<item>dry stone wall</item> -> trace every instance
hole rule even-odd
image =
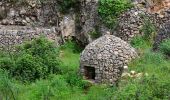
[[[36,27],[32,28],[34,27],[30,27],[20,26],[21,27],[15,26],[0,26],[0,47],[1,51],[3,49],[8,49],[8,47],[11,47],[15,45],[20,44],[26,41],[29,41],[33,39],[41,36],[45,36],[46,37],[50,40],[56,42],[56,44],[58,44],[62,41],[59,34],[58,33],[55,27],[48,28]]]
[[[156,37],[153,45],[153,49],[155,50],[159,50],[159,47],[161,43],[165,40],[170,39],[170,21],[168,22],[164,24],[163,24]]]
[[[140,31],[142,28],[144,24],[145,26],[145,18],[149,19],[150,22],[155,26],[157,30],[155,31],[158,31],[164,23],[165,23],[170,20],[170,13],[168,12],[169,10],[164,11],[164,15],[163,16],[156,13],[153,13],[153,14],[146,11],[146,9],[144,9],[137,7],[135,7],[125,12],[119,16],[118,21],[119,23],[117,28],[115,32],[113,32],[114,35],[121,38],[122,39],[128,42],[130,42],[133,37],[137,35],[142,35],[142,32]]]
[[[50,39],[55,41],[58,45],[64,42],[65,37],[74,36],[75,36],[75,29],[76,31],[75,24],[75,16],[74,12],[71,12],[63,15],[59,10],[58,1],[54,0],[43,0],[45,1],[41,2],[38,0],[25,0],[17,1],[16,3],[11,1],[3,0],[1,1],[0,2],[0,45],[1,48],[7,46],[12,45],[19,44],[25,41],[38,37],[42,35],[45,36]],[[20,5],[21,1],[24,1],[24,3]]]

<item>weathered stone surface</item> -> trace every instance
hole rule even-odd
[[[136,57],[137,57],[137,54],[134,48],[133,48],[127,43],[119,38],[112,35],[104,35],[91,43],[88,45],[86,47],[82,53],[81,52],[80,66],[81,64],[80,70],[82,74],[82,75],[86,76],[85,69],[83,69],[87,66],[96,68],[95,69],[95,79],[96,83],[106,83],[113,84],[119,80],[123,71],[123,67],[126,66],[127,66],[128,62],[129,62]]]
[[[90,35],[89,33],[94,31],[98,31],[97,32],[102,34],[103,35],[108,31],[110,30],[106,28],[101,21],[98,13],[99,1],[100,0],[80,0],[81,4],[80,2],[81,6],[80,4],[80,16],[79,18],[80,22],[79,22],[81,29],[79,29],[76,35],[77,38],[85,44],[87,44],[93,41],[94,40]]]
[[[50,40],[56,42],[56,44],[59,44],[61,41],[61,39],[55,27],[48,28],[42,27],[44,28],[40,27],[34,27],[22,26],[18,27],[20,26],[4,26],[0,25],[0,49],[5,49],[9,47],[10,46],[12,46],[23,43],[23,42],[28,41],[41,36],[45,36],[46,37]]]
[[[169,39],[170,39],[170,21],[162,25],[162,27],[159,31],[155,39],[155,41],[153,47],[154,50],[159,50],[159,46],[164,40]]]
[[[162,27],[160,26],[168,21],[170,21],[170,13],[168,13],[168,12],[170,8],[170,7],[162,10],[163,11],[159,12],[152,13],[147,10],[147,8],[143,7],[135,6],[135,7],[128,10],[121,14],[118,19],[118,26],[114,33],[112,34],[114,35],[121,38],[122,39],[128,42],[130,42],[132,38],[136,36],[137,35],[142,35],[142,32],[140,31],[143,26],[144,24],[145,26],[145,18],[149,19],[150,22],[155,26],[156,26],[156,31],[157,31]]]

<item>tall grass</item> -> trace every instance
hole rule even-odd
[[[80,52],[75,51],[78,49],[74,43],[69,42],[58,49],[60,52],[59,57],[61,61],[59,66],[63,73],[57,75],[53,74],[49,75],[46,79],[41,79],[31,83],[27,83],[23,84],[22,82],[14,80],[8,76],[8,73],[6,73],[2,70],[0,70],[0,99],[4,100],[62,100],[170,100],[170,60],[166,59],[162,53],[155,53],[151,51],[151,47],[146,41],[139,37],[133,41],[133,46],[136,48],[141,49],[143,53],[141,54],[139,58],[135,59],[132,63],[129,64],[129,71],[134,70],[139,73],[147,73],[148,75],[143,76],[139,78],[129,78],[125,80],[120,81],[119,87],[113,86],[112,87],[103,85],[93,85],[82,79],[82,77],[78,74],[79,66],[79,60]]]

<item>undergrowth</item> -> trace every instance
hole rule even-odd
[[[146,41],[140,37],[136,37],[138,38],[132,42],[134,47],[143,50],[139,58],[135,59],[132,63],[129,64],[129,71],[134,70],[139,73],[149,74],[140,78],[129,78],[125,80],[120,81],[119,86],[115,86],[97,85],[93,85],[86,81],[82,79],[78,72],[79,68],[79,57],[81,51],[76,51],[80,49],[75,43],[70,41],[60,47],[56,47],[59,51],[59,59],[60,61],[59,66],[61,69],[61,74],[52,74],[48,75],[46,79],[41,79],[34,81],[36,82],[22,84],[22,82],[10,76],[8,71],[0,70],[0,99],[11,100],[69,100],[170,100],[170,60],[165,58],[164,54],[160,52],[159,53],[155,53],[151,51],[151,45]],[[1,58],[5,56],[4,54],[1,54]]]

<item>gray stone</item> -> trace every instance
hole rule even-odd
[[[105,35],[101,37],[93,41],[93,42],[86,46],[86,47],[81,54],[80,62],[80,66],[81,74],[85,76],[86,76],[87,79],[89,79],[88,75],[91,73],[92,73],[91,71],[86,68],[90,68],[89,67],[92,69],[93,68],[95,69],[95,73],[94,71],[95,76],[94,80],[98,83],[105,83],[112,84],[118,81],[123,71],[124,66],[127,66],[128,62],[129,62],[133,59],[130,58],[134,58],[137,57],[137,53],[136,53],[134,48],[133,48],[127,43],[119,38],[112,35]],[[100,76],[99,74],[100,72]],[[116,50],[118,51],[115,51]],[[94,52],[91,52],[92,51]]]

